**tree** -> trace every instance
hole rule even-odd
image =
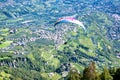
[[[120,79],[120,68],[118,68],[115,73],[113,77],[113,80],[117,80]]]
[[[67,79],[68,80],[81,80],[81,76],[75,68],[72,68],[68,74]]]
[[[82,80],[100,80],[95,69],[95,63],[94,62],[90,63],[90,65],[86,68],[85,68],[83,72],[83,76]]]
[[[100,79],[103,80],[113,80],[113,78],[110,74],[107,68],[105,67],[103,71],[100,76]]]
[[[116,68],[114,67],[112,68],[110,68],[109,71],[110,74],[113,78],[116,72]]]

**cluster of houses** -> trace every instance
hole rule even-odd
[[[119,26],[116,26],[109,28],[108,32],[109,31],[107,35],[109,39],[114,40],[119,40],[120,38],[120,27]]]
[[[67,24],[65,28],[64,26],[62,29],[62,27],[59,29],[55,28],[58,30],[52,31],[40,29],[36,29],[32,31],[32,29],[29,33],[28,31],[27,34],[22,35],[21,34],[19,38],[19,36],[15,37],[14,36],[19,33],[18,29],[14,28],[15,29],[10,29],[9,32],[10,35],[15,35],[11,37],[10,36],[6,38],[6,40],[11,41],[13,41],[10,46],[6,47],[7,48],[0,49],[0,50],[4,52],[7,51],[14,49],[16,46],[21,46],[23,51],[24,51],[24,49],[27,45],[28,42],[35,42],[36,40],[45,39],[52,41],[51,40],[54,42],[56,49],[59,45],[64,44],[65,41],[64,36],[69,28],[68,28]],[[21,51],[16,51],[13,53],[18,54],[24,54],[24,52],[21,53]],[[29,34],[31,36],[26,35]]]
[[[111,16],[115,19],[115,23],[114,26],[113,26],[109,28],[108,27],[108,31],[107,34],[108,32],[107,36],[112,40],[119,40],[120,38],[120,25],[119,27],[120,23],[120,16],[118,14],[114,14]]]

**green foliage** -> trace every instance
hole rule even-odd
[[[6,38],[9,34],[9,28],[4,28],[0,30],[0,48],[5,48],[9,46],[10,46],[10,44],[14,41],[6,40]]]
[[[113,76],[113,80],[116,80],[120,79],[120,68],[118,68]]]
[[[82,78],[81,74],[80,74],[77,72],[79,71],[74,68],[72,68],[68,74],[67,79],[68,80],[81,80],[81,76]]]
[[[22,68],[20,69],[20,68],[8,68],[8,67],[0,67],[0,72],[2,70],[1,74],[4,76],[5,76],[5,75],[8,76],[10,78],[10,80],[18,80],[19,79],[19,80],[34,80],[34,79],[37,79],[37,80],[44,80],[44,78],[41,77],[40,73],[36,71],[29,70],[29,71],[25,69],[22,69]],[[4,73],[4,74],[3,74]],[[9,79],[8,79],[9,80]]]
[[[56,73],[50,72],[52,73],[41,73],[41,76],[47,80],[59,80],[61,77],[62,76]]]
[[[0,74],[0,80],[10,80],[11,75],[6,73],[3,71],[1,71]]]
[[[107,68],[105,67],[103,71],[100,76],[100,79],[103,80],[113,80],[113,78],[110,74]]]
[[[110,67],[109,72],[112,77],[114,77],[116,70],[116,68],[114,67],[112,68],[111,69]]]
[[[0,61],[9,60],[10,61],[13,56],[13,53],[9,52],[0,52]]]
[[[9,65],[10,62],[12,64],[13,60],[17,60],[15,64],[17,68],[4,68],[7,69],[3,71],[2,74],[6,75],[8,74],[11,79],[16,80],[22,79],[26,79],[30,80],[30,78],[36,80],[34,79],[38,79],[41,77],[38,77],[40,73],[38,72],[42,72],[42,76],[48,79],[48,73],[56,71],[58,75],[56,75],[50,78],[54,80],[59,79],[55,76],[61,77],[60,74],[64,71],[69,71],[70,66],[63,65],[69,63],[73,66],[79,71],[83,70],[85,66],[91,62],[91,61],[95,61],[97,66],[101,70],[100,68],[103,68],[104,65],[111,66],[117,66],[120,62],[120,60],[116,58],[114,54],[114,50],[119,52],[120,50],[119,45],[120,43],[117,41],[113,41],[114,45],[105,37],[107,32],[105,28],[109,26],[112,26],[112,21],[109,20],[108,16],[103,13],[98,11],[99,12],[95,12],[88,15],[84,15],[83,18],[85,20],[87,28],[87,32],[85,33],[80,29],[78,27],[76,32],[72,31],[68,31],[64,37],[66,41],[66,43],[59,46],[58,45],[58,50],[54,50],[54,42],[51,40],[43,39],[39,39],[34,42],[32,42],[25,44],[25,47],[21,46],[17,46],[13,49],[11,50],[15,51],[19,51],[23,50],[29,54],[19,55],[17,55],[9,54],[9,50],[7,54],[0,54],[0,61],[3,61],[4,65],[10,66]],[[22,42],[23,34],[26,39],[24,40],[28,40],[32,37],[38,37],[39,31],[37,34],[33,33],[33,35],[31,29],[36,29],[36,26],[30,26],[32,27],[19,28],[15,34],[9,34],[9,30],[10,29],[6,28],[0,30],[0,48],[5,48],[9,46],[13,41],[5,41],[7,40],[5,39],[10,37],[15,39],[19,38]],[[99,80],[98,74],[95,70],[95,66],[92,62],[89,67],[85,68],[83,72],[83,80]],[[7,15],[0,13],[0,20],[5,20],[6,18],[7,25],[5,26],[10,26],[9,23],[11,24],[20,22],[24,21],[24,17],[13,18],[7,19]],[[111,70],[110,75],[106,69],[101,75],[101,79],[112,79],[111,76],[112,76],[117,79],[119,74],[119,70],[116,71],[118,72],[112,71]],[[81,77],[79,73],[78,74],[76,70],[70,70],[68,77],[69,80],[77,80],[81,79]],[[25,9],[32,11],[33,11],[33,9],[28,7]],[[13,17],[13,16],[10,11],[9,13],[8,11],[9,16]],[[0,75],[0,79],[5,77],[2,75],[2,77]],[[118,62],[118,64],[115,64],[114,61]],[[30,18],[32,16],[29,16],[26,20]],[[15,44],[18,40],[14,40]],[[62,67],[61,66],[65,66],[65,69]],[[26,58],[26,61],[22,60]],[[17,10],[20,11],[19,7]],[[52,29],[49,28],[50,32]],[[44,22],[44,20],[39,22]],[[33,75],[37,75],[35,76],[33,78]],[[33,70],[35,71],[30,71]]]
[[[10,44],[13,42],[11,41],[5,41],[4,43],[3,41],[1,45],[0,43],[0,48],[4,48],[10,46]]]
[[[95,64],[93,61],[91,64],[90,62],[90,65],[86,68],[85,68],[83,72],[83,76],[82,80],[99,80],[99,78],[96,71]]]

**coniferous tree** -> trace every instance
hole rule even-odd
[[[116,68],[114,67],[112,68],[110,68],[109,71],[110,74],[113,78],[116,72]]]
[[[68,74],[67,79],[68,80],[81,80],[81,76],[75,68],[72,68]]]
[[[95,63],[94,62],[90,63],[90,65],[86,68],[85,68],[83,72],[83,76],[82,80],[100,80],[95,69]]]
[[[103,71],[100,76],[100,79],[103,80],[113,80],[113,78],[110,74],[108,69],[105,67]]]
[[[119,80],[120,78],[120,68],[118,68],[115,73],[113,77],[113,80]]]

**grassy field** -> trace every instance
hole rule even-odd
[[[54,58],[54,53],[51,53],[54,51],[50,50],[52,51],[47,52],[49,51],[42,51],[41,56],[41,57],[45,59],[45,61],[46,61],[51,65],[53,65],[56,69],[58,67],[60,63],[58,59],[56,58]]]
[[[0,37],[0,41],[3,40],[3,37]]]
[[[72,65],[72,67],[76,68],[78,71],[81,70],[85,69],[83,68],[85,67],[77,63],[71,63]]]
[[[10,30],[7,28],[3,29],[0,30],[2,32],[8,32]]]
[[[1,21],[7,18],[7,16],[6,16],[2,13],[0,13],[1,17],[0,15],[0,21]]]
[[[9,77],[11,77],[11,75],[6,73],[3,71],[1,72],[0,73],[0,80],[9,80]]]
[[[5,41],[4,43],[3,41],[1,45],[0,43],[0,48],[4,48],[10,46],[10,44],[14,41]]]

